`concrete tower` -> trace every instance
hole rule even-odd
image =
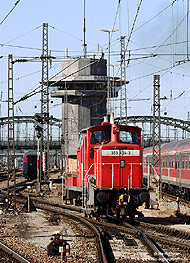
[[[55,86],[58,88],[51,93],[51,97],[62,98],[63,134],[63,142],[68,145],[67,153],[70,157],[76,155],[76,151],[78,142],[78,136],[81,129],[96,125],[100,125],[106,113],[107,89],[107,83],[108,79],[107,74],[107,61],[103,58],[103,54],[99,53],[90,58],[68,58],[63,60],[63,70],[62,76],[51,79],[49,82],[51,86]],[[113,89],[121,85],[119,78],[110,78],[110,82]]]

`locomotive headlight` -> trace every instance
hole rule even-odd
[[[125,160],[120,160],[120,167],[123,168],[125,167]]]

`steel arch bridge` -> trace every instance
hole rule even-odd
[[[174,118],[168,117],[160,117],[161,129],[161,139],[163,142],[174,141],[185,138],[190,137],[190,121],[186,121]],[[151,141],[152,137],[153,116],[128,116],[127,120],[128,124],[131,124],[139,126],[142,128],[145,142],[146,140]]]
[[[34,116],[15,116],[14,120],[15,122],[15,144],[16,148],[21,149],[26,149],[35,148],[36,144],[36,136],[34,127],[35,121]],[[185,138],[190,137],[190,121],[186,121],[174,118],[168,117],[160,117],[161,125],[161,139],[163,142],[174,141]],[[144,140],[146,144],[151,144],[152,136],[153,116],[128,116],[127,120],[128,124],[136,125],[142,128],[143,132]],[[51,117],[50,120],[50,143],[51,149],[60,149],[61,147],[62,122],[63,120]],[[0,117],[0,149],[7,149],[8,119],[7,117]],[[116,122],[120,120],[119,118],[116,118]]]
[[[34,128],[35,122],[35,117],[33,116],[16,116],[14,117],[15,131],[15,148],[18,149],[29,149],[33,148],[33,150],[36,146],[36,133]],[[61,133],[62,121],[63,120],[51,117],[49,122],[50,126],[50,149],[60,149],[61,147]],[[8,117],[1,117],[0,120],[0,149],[7,149],[8,144],[7,140],[8,136]]]

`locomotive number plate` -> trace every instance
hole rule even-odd
[[[102,150],[102,156],[138,156],[140,155],[140,151],[138,150]]]

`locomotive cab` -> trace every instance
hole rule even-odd
[[[129,198],[130,202],[125,205],[125,213],[122,212],[122,216],[131,214],[135,215],[137,207],[144,202],[149,202],[149,195],[147,189],[143,187],[142,155],[141,136],[141,128],[116,124],[107,122],[103,122],[101,126],[91,127],[81,132],[77,153],[77,175],[76,186],[78,194],[82,200],[82,205],[86,213],[95,212],[98,214],[103,214],[108,213],[115,214],[120,216],[122,211],[121,206],[119,203],[119,196],[126,194]]]

